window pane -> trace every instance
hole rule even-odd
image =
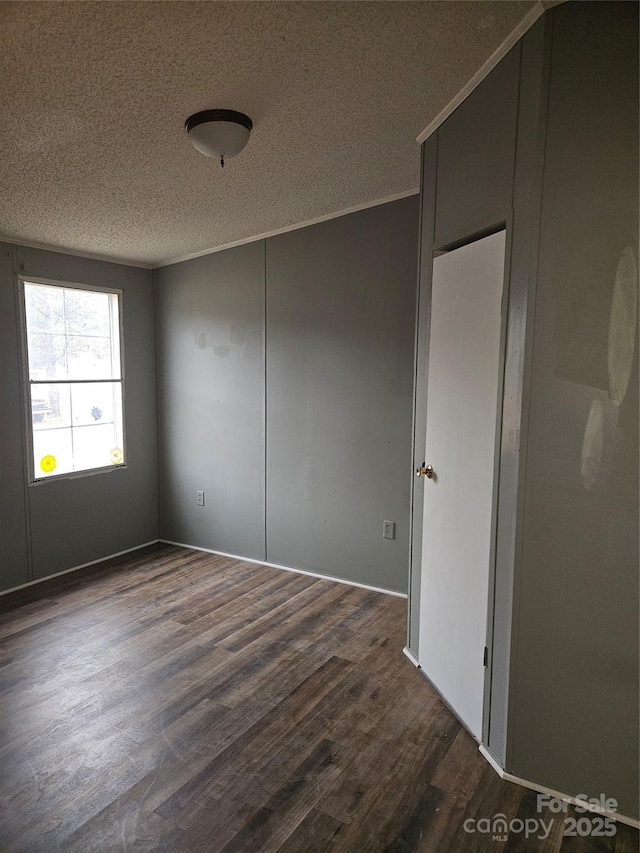
[[[120,382],[113,383],[37,384],[31,385],[34,452],[34,479],[60,474],[124,464],[122,405],[121,401],[122,387]]]
[[[55,335],[44,333],[37,333],[28,335],[29,359],[29,371],[30,379],[38,381],[48,379],[63,380],[67,378],[66,345],[66,338],[62,335]]]
[[[50,334],[65,334],[65,320],[64,293],[62,288],[58,287],[31,284],[25,283],[25,300],[27,324],[30,331],[44,331]]]
[[[114,379],[111,352],[111,343],[109,339],[100,337],[67,336],[67,352],[68,378],[78,380],[89,379]]]
[[[32,423],[34,431],[67,428],[71,426],[71,403],[70,386],[61,384],[50,385],[36,383],[31,386]]]
[[[72,422],[74,426],[114,423],[116,419],[116,397],[120,396],[120,383],[83,383],[71,385],[72,417]]]
[[[67,348],[70,374],[70,378],[82,379],[99,378],[120,378],[120,356],[118,298],[117,294],[111,294],[79,290],[65,289],[65,305]],[[88,352],[99,362],[100,374],[93,371],[91,364],[87,359]]]
[[[96,336],[110,338],[110,324],[111,314],[109,301],[111,294],[100,292],[95,292],[77,289],[64,289],[66,328],[67,335]]]
[[[56,285],[41,285],[25,282],[24,286],[32,418],[34,479],[124,464],[122,385],[120,369],[120,323],[118,295],[94,290]]]
[[[123,461],[122,452],[122,444],[115,424],[98,424],[91,426],[73,427],[73,454],[74,470],[84,470],[96,467],[106,467],[113,464],[119,464]]]
[[[34,479],[73,472],[72,439],[71,428],[66,429],[34,430],[33,435],[34,465]]]

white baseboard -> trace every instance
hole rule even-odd
[[[406,599],[407,595],[390,590],[309,571],[244,557],[164,539],[156,539],[141,544],[36,580],[0,592],[0,596],[27,588],[121,556],[126,555],[158,543],[163,543],[251,563],[318,578]],[[479,751],[502,779],[532,790],[542,793],[554,798],[564,800],[574,805],[578,804],[575,797],[514,775],[504,770],[498,761],[484,745],[480,743]],[[596,806],[591,806],[590,811],[609,817],[634,828],[640,829],[640,821],[616,812],[610,812]],[[413,665],[420,669],[419,661],[408,648],[404,647],[403,652]]]
[[[245,557],[215,550],[186,544],[164,539],[160,539],[159,541],[163,543],[225,557],[236,560],[269,567],[343,584],[406,599],[407,595],[402,593],[361,583],[297,568]]]
[[[0,596],[15,592],[41,583],[48,580],[66,575],[84,568],[110,560],[158,543],[162,543],[226,557],[233,559],[283,570],[360,588],[406,599],[408,595],[391,590],[305,570],[226,553],[164,539],[156,539],[141,544],[71,568],[1,591]]]
[[[562,800],[572,804],[584,807],[584,803],[578,803],[575,797],[514,775],[504,770],[498,761],[484,745],[480,744],[479,751],[502,779],[534,791],[545,794],[552,798]],[[592,812],[615,820],[640,830],[640,821],[617,812],[611,812],[595,805],[590,805],[588,810]]]
[[[498,775],[502,778],[504,778],[504,770],[502,766],[499,762],[497,758],[486,748],[484,744],[479,744],[479,751],[488,762],[493,768]]]
[[[417,658],[409,648],[405,646],[402,651],[403,653],[410,661],[416,668],[421,669],[420,665]]]
[[[123,550],[89,562],[52,574],[0,592],[1,596],[27,588],[44,582],[79,570],[94,565],[125,555],[157,543],[162,540],[155,539],[131,548]]]

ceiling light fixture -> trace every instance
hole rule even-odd
[[[221,109],[213,109],[199,112],[192,115],[185,121],[185,127],[195,148],[206,156],[218,158],[223,168],[225,158],[232,158],[241,152],[247,144],[253,124],[250,118],[242,113],[231,110]]]

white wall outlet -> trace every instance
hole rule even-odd
[[[205,492],[203,491],[198,490],[196,493],[196,500],[197,506],[199,506],[203,507],[205,504]]]
[[[395,539],[395,522],[384,520],[383,523],[383,538],[392,540]]]

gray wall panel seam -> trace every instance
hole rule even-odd
[[[512,167],[511,194],[511,210],[513,211],[515,199],[515,192],[518,154],[518,135],[521,129],[521,103],[523,80],[523,56],[524,54],[522,38],[518,44],[519,50],[518,79],[517,104],[513,145],[514,153]]]
[[[504,423],[505,378],[508,353],[508,309],[511,285],[513,228],[513,207],[510,216],[505,223],[506,243],[502,301],[502,312],[500,339],[500,352],[494,459],[494,475],[493,502],[491,523],[490,580],[487,617],[486,646],[488,653],[484,684],[483,711],[483,743],[489,743],[490,737],[492,695],[491,688],[493,673],[493,639],[495,616],[497,553],[498,549],[498,534],[502,457],[501,453]]]
[[[531,245],[529,253],[528,293],[522,385],[521,425],[518,449],[518,506],[516,510],[516,523],[512,591],[511,636],[510,640],[505,755],[504,767],[507,771],[513,764],[513,735],[515,723],[513,717],[518,684],[517,652],[518,646],[518,630],[521,602],[521,590],[520,577],[523,560],[523,526],[526,513],[527,446],[531,411],[530,403],[531,379],[535,341],[535,315],[540,247],[541,220],[544,194],[544,180],[552,53],[555,9],[548,10],[543,19],[548,29],[544,36],[541,94],[537,133],[538,139],[535,168],[535,183],[537,194],[536,208],[531,213]]]
[[[416,287],[416,309],[414,339],[413,399],[412,433],[411,440],[411,475],[410,498],[409,527],[409,551],[407,589],[407,648],[411,649],[411,629],[412,581],[413,549],[413,543],[414,523],[413,512],[415,489],[413,474],[416,440],[416,428],[418,373],[418,351],[420,304],[420,276],[422,249],[422,240],[418,240]],[[424,163],[425,157],[424,148],[421,144],[420,155],[421,153],[420,186],[424,186]],[[422,234],[423,226],[423,206],[422,198],[419,210],[418,235]]]
[[[426,244],[428,252],[425,259],[425,247],[421,232],[418,243],[419,247],[418,287],[419,297],[417,304],[416,326],[418,331],[416,342],[415,391],[414,417],[415,421],[415,437],[417,441],[419,429],[423,450],[426,436],[426,410],[428,392],[426,385],[430,315],[431,281],[436,221],[436,213],[438,186],[438,159],[440,139],[439,128],[432,137],[434,148],[431,167],[432,200],[424,199],[424,182],[422,188],[420,214],[424,223],[424,207],[427,202],[431,211],[430,230]],[[416,598],[420,595],[422,552],[422,497],[416,499],[416,485],[413,479],[413,468],[416,463],[421,464],[416,456],[417,446],[415,440],[412,445],[412,501],[410,507],[410,514],[412,526],[410,545],[411,573],[409,580],[409,590],[416,581],[418,588]],[[420,631],[419,618],[416,625],[411,627],[418,644]],[[430,143],[426,142],[422,145],[423,159],[423,180],[424,173],[426,145]],[[417,657],[418,649],[417,644],[415,649],[411,649]],[[416,501],[419,515],[416,521]],[[410,620],[412,609],[408,609]]]
[[[263,523],[262,540],[263,558],[266,562],[268,558],[267,502],[268,498],[267,487],[267,455],[268,451],[267,440],[268,425],[267,420],[267,397],[268,391],[267,356],[267,314],[268,310],[267,295],[267,239],[263,239],[263,315],[262,322],[263,340],[262,344],[263,364],[263,452],[262,456],[263,474],[262,487],[263,491],[262,518]]]
[[[156,269],[152,269],[151,274],[153,305],[154,337],[154,372],[156,407],[156,421],[155,425],[156,437],[156,469],[157,473],[156,482],[156,496],[157,536],[161,535],[161,460],[160,400],[159,357],[160,353],[158,329],[159,325],[158,320],[158,286]]]
[[[507,224],[508,258],[509,268],[504,285],[508,292],[507,300],[504,310],[505,335],[502,368],[501,408],[502,412],[500,427],[501,435],[497,450],[498,459],[501,463],[502,432],[504,424],[505,378],[507,364],[509,331],[508,324],[511,287],[513,235],[515,197],[518,162],[518,140],[521,127],[521,103],[523,88],[523,63],[524,59],[523,38],[519,42],[518,84],[511,191],[511,221]],[[491,741],[491,722],[493,673],[493,653],[497,590],[497,571],[500,506],[500,471],[498,470],[496,480],[496,511],[494,535],[494,549],[492,570],[492,583],[489,591],[490,595],[487,632],[488,664],[485,681],[485,715],[483,741],[488,745]]]

